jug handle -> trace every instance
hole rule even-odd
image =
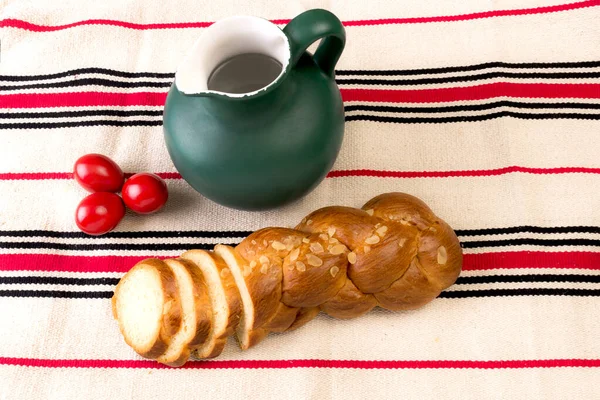
[[[311,44],[320,39],[323,39],[315,52],[313,58],[316,63],[323,71],[327,75],[333,77],[335,70],[335,66],[341,55],[345,45],[345,30],[340,20],[332,13],[323,9],[313,9],[300,14],[286,25],[283,30],[290,42],[290,47],[291,57],[290,62],[293,67]]]

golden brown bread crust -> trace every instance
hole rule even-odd
[[[283,268],[283,287],[282,302],[291,307],[316,307],[335,295],[343,286],[346,280],[347,252],[345,251],[339,254],[333,254],[328,250],[330,237],[326,234],[313,234],[307,237],[309,243],[301,242],[298,248],[298,255],[295,261],[291,261],[288,256]]]
[[[418,260],[414,260],[404,275],[385,290],[374,294],[379,306],[386,309],[396,311],[412,309],[418,308],[432,300],[439,295],[441,289],[434,283],[429,280],[426,275],[422,273],[422,268]]]
[[[140,356],[149,359],[155,359],[165,352],[168,347],[168,343],[164,341],[164,337],[161,337],[161,340],[158,340],[151,349],[147,352],[137,352]],[[126,343],[128,344],[133,348],[130,343]]]
[[[145,264],[151,263],[159,272],[164,290],[163,315],[161,333],[161,338],[165,343],[169,343],[171,336],[175,334],[179,329],[182,321],[182,311],[180,303],[178,286],[174,275],[170,268],[162,261],[157,259],[146,260]]]
[[[182,366],[189,358],[192,350],[207,340],[212,326],[212,314],[206,286],[203,277],[197,268],[189,261],[180,258],[178,259],[167,259],[163,261],[175,274],[175,278],[179,285],[179,291],[183,282],[174,272],[178,270],[191,281],[192,301],[188,306],[193,306],[193,316],[195,320],[195,324],[189,327],[190,331],[188,332],[185,321],[185,316],[183,316],[182,324],[176,335],[184,335],[184,340],[180,340],[172,350],[171,348],[174,344],[172,341],[166,351],[155,359],[164,364],[175,367]],[[180,303],[182,311],[185,315],[186,309],[183,303],[186,298],[180,294]]]
[[[462,251],[454,231],[423,202],[417,198],[403,193],[388,193],[373,198],[360,209],[331,206],[311,212],[294,230],[279,228],[264,228],[250,235],[236,249],[248,262],[264,257],[282,270],[281,290],[278,280],[279,274],[266,277],[254,275],[259,282],[254,282],[251,294],[256,303],[262,301],[261,318],[252,326],[256,330],[278,331],[294,329],[312,319],[321,310],[336,318],[348,319],[362,315],[378,305],[391,310],[402,310],[420,307],[438,296],[442,290],[454,283],[462,267]],[[295,321],[285,328],[295,313]]]
[[[371,294],[366,294],[357,289],[351,280],[347,279],[343,288],[332,298],[320,306],[320,310],[335,318],[342,319],[350,319],[365,314],[374,308],[378,303],[374,296]]]
[[[301,223],[296,226],[296,229],[304,232],[317,233],[328,233],[330,229],[335,230],[334,237],[347,246],[350,246],[355,243],[362,243],[370,234],[373,228],[380,220],[371,216],[363,210],[349,207],[337,206],[330,206],[314,211],[304,218]]]
[[[142,262],[145,264],[151,264],[157,269],[160,275],[163,288],[164,301],[162,324],[159,339],[149,351],[140,355],[146,358],[154,359],[162,354],[167,348],[171,338],[179,329],[182,321],[182,312],[179,299],[177,283],[174,274],[170,269],[163,261],[156,259],[149,259]]]
[[[387,193],[373,198],[362,207],[366,210],[373,209],[373,215],[387,221],[393,222],[416,227],[419,231],[418,258],[422,273],[426,274],[433,285],[438,284],[442,290],[455,283],[462,268],[463,257],[459,241],[455,233],[447,223],[435,215],[425,203],[416,197],[403,193]]]
[[[250,329],[244,330],[247,340],[242,346],[246,349],[258,343],[271,332],[281,332],[296,329],[310,321],[321,311],[335,318],[346,319],[358,317],[378,306],[391,310],[413,309],[426,304],[455,282],[462,268],[462,252],[456,233],[424,203],[416,197],[403,193],[386,193],[369,200],[361,209],[332,206],[313,211],[293,229],[281,228],[264,228],[253,233],[232,250],[240,269],[252,303],[254,317]],[[234,306],[241,307],[239,294],[231,278],[233,286],[226,296],[232,296]],[[239,312],[235,321],[231,321],[228,333],[232,332],[239,319]],[[209,357],[218,355],[224,345],[224,340]],[[220,271],[226,264],[220,259]]]
[[[193,265],[187,260],[180,258],[176,259],[184,266],[187,272],[191,277],[194,284],[194,292],[196,316],[196,333],[193,339],[189,342],[188,347],[193,349],[203,344],[208,337],[212,327],[212,311],[205,280],[200,271],[200,270]]]
[[[221,256],[211,251],[199,250],[191,250],[181,254],[181,259],[186,260],[189,264],[187,265],[193,265],[198,254],[210,260],[214,265],[227,301],[227,305],[229,310],[227,328],[226,327],[227,335],[231,334],[239,322],[241,310],[241,300],[239,292],[233,276],[227,265],[224,261]],[[201,272],[197,267],[196,269],[199,275],[202,276]]]
[[[232,273],[221,256],[211,251],[197,250],[191,250],[182,254],[181,258],[188,260],[191,264],[203,264],[208,263],[209,267],[205,267],[215,271],[227,303],[227,323],[224,329],[218,332],[211,330],[210,340],[201,343],[191,352],[195,357],[202,358],[213,358],[219,356],[227,342],[227,338],[232,335],[239,323],[241,316],[242,307],[240,295]],[[200,269],[200,265],[196,266]]]
[[[243,345],[242,343],[238,341],[242,350],[246,350],[256,345],[262,341],[271,331],[266,329],[258,328],[259,329],[254,329],[248,332],[248,341],[247,345]]]
[[[286,306],[284,303],[280,302],[278,308],[273,316],[271,320],[264,324],[262,329],[273,332],[283,332],[289,328],[294,322],[300,310],[299,308]]]
[[[227,327],[227,336],[232,335],[240,320],[242,308],[242,304],[239,292],[233,276],[227,265],[224,261],[221,256],[213,252],[208,252],[215,261],[222,283],[228,303],[229,311],[229,319]]]
[[[299,310],[298,314],[296,319],[286,331],[291,331],[299,328],[309,322],[313,319],[318,315],[320,311],[319,307],[309,307],[307,308],[303,308]]]
[[[303,236],[294,230],[282,228],[267,228],[256,231],[242,241],[235,249],[247,267],[244,272],[244,278],[253,302],[255,319],[254,320],[253,329],[258,329],[272,319],[279,308],[282,295],[282,282],[283,274],[282,270],[283,258],[287,256],[294,246],[302,242]],[[285,247],[276,249],[272,246],[277,241]]]
[[[411,227],[397,224],[379,223],[373,229],[373,233],[353,251],[357,254],[357,261],[349,270],[349,277],[357,288],[364,293],[376,293],[384,290],[403,275],[411,261],[416,255],[417,251],[416,247],[418,231]],[[385,229],[385,234],[377,234],[376,230],[381,228]]]
[[[214,249],[215,253],[219,254],[227,264],[231,271],[239,291],[242,302],[242,311],[240,315],[240,320],[236,329],[236,338],[241,348],[246,349],[262,340],[269,332],[264,329],[253,329],[253,327],[257,309],[254,302],[258,297],[250,294],[246,280],[258,279],[253,273],[261,270],[256,268],[256,262],[252,263],[253,267],[250,267],[250,263],[246,260],[232,247],[225,245],[216,245]]]

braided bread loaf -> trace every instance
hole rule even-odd
[[[282,332],[295,329],[307,323],[322,311],[335,318],[347,319],[361,316],[377,306],[390,310],[414,309],[428,303],[456,281],[462,266],[462,252],[454,231],[419,199],[403,193],[388,193],[373,198],[360,209],[345,207],[326,207],[309,214],[295,229],[279,228],[265,228],[252,233],[236,247],[216,245],[214,251],[192,250],[185,253],[179,259],[162,261],[153,259],[140,262],[121,279],[113,297],[113,311],[126,342],[141,355],[174,366],[182,365],[192,352],[198,359],[219,356],[228,337],[235,331],[242,350],[254,346],[271,332]]]

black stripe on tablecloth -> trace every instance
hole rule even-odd
[[[547,62],[525,63],[491,62],[470,65],[429,68],[406,69],[402,70],[336,70],[335,73],[340,76],[403,76],[426,75],[472,72],[498,68],[523,70],[540,69],[544,70],[553,69],[566,69],[595,68],[600,67],[600,61],[577,61],[575,62]],[[165,73],[153,72],[130,72],[111,69],[90,67],[91,68],[82,68],[49,74],[27,75],[0,75],[0,81],[13,82],[21,82],[50,80],[73,76],[88,74],[103,75],[122,78],[147,78],[169,80],[174,79],[174,72]]]
[[[548,103],[535,103],[511,101],[495,101],[490,103],[465,105],[445,106],[428,106],[416,107],[394,106],[354,105],[346,105],[344,108],[345,112],[363,111],[368,112],[409,113],[444,113],[470,111],[485,111],[503,107],[508,107],[522,109],[570,109],[593,110],[600,110],[600,103],[576,103],[572,102]]]
[[[0,232],[0,237],[39,237],[62,238],[77,239],[84,238],[88,239],[127,238],[216,238],[231,238],[244,237],[250,235],[253,231],[142,231],[120,232],[109,232],[101,236],[94,236],[88,235],[82,232],[72,231],[66,232],[39,230],[9,230]]]
[[[68,231],[64,232],[45,230],[0,230],[0,237],[40,237],[74,239],[120,239],[161,238],[242,238],[250,235],[253,231],[232,230],[224,231],[211,231],[207,230],[185,231],[137,231],[109,232],[101,236],[91,236],[79,231]],[[474,236],[499,235],[522,233],[551,234],[585,233],[600,234],[600,226],[568,226],[548,227],[525,225],[520,226],[491,228],[467,229],[456,229],[455,232],[459,237]]]
[[[84,299],[110,299],[113,295],[113,291],[69,291],[47,290],[0,290],[0,297],[19,297],[50,298]]]
[[[128,110],[106,109],[100,109],[98,110],[78,110],[49,112],[14,112],[8,113],[4,112],[0,112],[0,119],[15,119],[38,118],[74,118],[94,116],[124,117],[141,116],[163,116],[163,110]]]
[[[52,243],[40,242],[0,242],[0,249],[42,249],[61,250],[84,251],[107,250],[124,251],[122,250],[135,251],[139,250],[150,251],[165,251],[184,250],[192,248],[196,249],[211,250],[215,244],[199,243],[168,243],[164,244],[150,243],[113,243],[91,244]]]
[[[51,74],[31,75],[0,75],[0,81],[20,82],[23,81],[35,81],[57,79],[65,77],[86,74],[99,74],[124,78],[146,78],[169,79],[174,79],[174,73],[141,72],[129,72],[103,68],[80,68]]]
[[[531,120],[564,119],[600,120],[600,114],[572,113],[523,113],[508,111],[499,112],[482,115],[471,115],[433,118],[425,117],[399,117],[372,115],[354,115],[346,116],[345,119],[347,122],[356,121],[364,121],[390,123],[409,124],[436,123],[478,122],[507,117],[518,119]]]
[[[454,66],[431,68],[412,69],[402,70],[336,70],[336,75],[345,76],[351,75],[356,76],[364,75],[369,76],[408,76],[434,74],[442,74],[459,72],[469,72],[495,68],[518,69],[544,69],[571,68],[575,69],[580,68],[595,68],[600,67],[600,61],[580,61],[578,62],[555,62],[545,63],[541,62],[533,63],[519,63],[497,62],[490,62],[478,64],[462,66]]]
[[[600,78],[600,72],[572,72],[550,73],[524,73],[502,72],[491,72],[475,75],[455,76],[435,78],[401,79],[364,79],[358,78],[340,79],[336,79],[337,84],[341,86],[346,85],[376,85],[399,86],[422,85],[453,83],[464,82],[472,82],[481,80],[507,78],[518,79],[573,79]]]
[[[11,285],[28,284],[63,285],[85,286],[92,285],[108,285],[115,286],[119,282],[119,278],[104,277],[96,278],[84,278],[62,277],[32,276],[10,276],[4,277],[0,276],[0,284],[11,284]]]
[[[85,78],[65,81],[42,83],[36,83],[21,85],[0,85],[0,91],[9,91],[31,89],[65,88],[69,88],[81,86],[101,86],[113,88],[167,88],[171,86],[172,82],[140,81],[116,81],[107,79],[93,78]]]
[[[497,228],[463,229],[456,229],[455,232],[458,236],[475,236],[496,235],[522,233],[555,234],[570,233],[587,233],[600,234],[600,226],[569,226],[547,227],[525,225],[520,226]]]
[[[589,110],[600,110],[600,103],[577,103],[571,102],[539,103],[535,103],[511,101],[496,101],[491,103],[466,105],[444,106],[437,106],[433,107],[429,106],[415,107],[393,106],[356,105],[345,105],[345,112],[353,112],[357,111],[366,112],[411,113],[434,114],[458,112],[479,111],[484,111],[493,110],[497,108],[506,107],[521,109],[539,110],[549,109],[562,110],[566,109]],[[133,110],[111,109],[98,109],[96,110],[77,110],[42,112],[0,112],[0,119],[29,119],[76,118],[102,116],[113,117],[128,117],[141,116],[162,117],[164,110]]]
[[[508,111],[499,112],[482,115],[472,115],[445,117],[399,117],[372,115],[350,115],[345,117],[345,122],[364,121],[389,123],[408,124],[477,122],[491,120],[505,117],[528,120],[574,119],[585,120],[600,120],[600,114],[576,113],[523,113]],[[114,126],[118,127],[135,126],[162,126],[162,118],[150,120],[92,120],[49,122],[31,122],[9,123],[0,123],[0,129],[53,129],[75,127],[100,126]]]
[[[600,296],[600,289],[573,289],[537,288],[528,288],[526,289],[500,289],[478,290],[468,290],[464,291],[456,290],[442,292],[439,297],[452,299],[459,298],[466,298],[497,297],[520,296],[574,296],[581,297]]]
[[[457,285],[482,284],[513,283],[600,283],[600,275],[572,274],[525,274],[523,275],[501,275],[479,276],[460,276],[455,283]],[[88,286],[97,285],[106,285],[115,286],[119,282],[119,278],[106,277],[94,278],[59,277],[37,276],[10,276],[4,277],[0,276],[0,284],[15,285],[31,284],[58,285]]]
[[[0,242],[0,249],[41,249],[83,251],[113,250],[118,251],[168,251],[183,250],[191,248],[202,249],[212,249],[215,244],[203,243],[104,243],[99,244],[91,243],[82,244],[60,243],[36,242],[12,242]],[[590,239],[584,238],[566,239],[513,238],[515,239],[495,240],[461,241],[461,247],[465,249],[496,247],[508,247],[528,245],[535,246],[553,247],[570,246],[600,246],[600,239]],[[229,245],[237,245],[237,243],[232,243]]]
[[[472,75],[454,76],[431,78],[403,79],[368,79],[360,78],[336,79],[337,84],[341,86],[348,85],[374,85],[403,86],[426,85],[471,82],[493,79],[536,79],[540,80],[549,79],[591,79],[600,78],[600,72],[506,72],[499,71]],[[97,86],[128,89],[135,88],[167,88],[172,85],[172,81],[127,81],[98,78],[84,78],[64,81],[31,83],[16,85],[0,85],[0,91],[9,91],[38,89],[67,88],[87,86]]]
[[[525,274],[521,275],[501,275],[479,276],[460,276],[457,280],[455,284],[479,284],[502,283],[537,283],[541,282],[558,283],[600,283],[600,275],[570,274]],[[0,278],[0,283],[2,283],[2,278]]]
[[[161,119],[149,120],[89,120],[75,121],[53,122],[34,122],[12,123],[0,123],[0,129],[53,129],[75,127],[102,126],[113,126],[117,127],[136,126],[162,126],[162,117]]]
[[[461,247],[467,249],[493,247],[506,247],[526,245],[539,246],[548,246],[552,247],[567,246],[600,246],[600,240],[596,239],[587,239],[583,238],[571,239],[548,239],[526,238],[513,238],[515,239],[495,240],[469,241],[461,241]]]
[[[457,290],[442,292],[439,297],[451,299],[462,298],[500,297],[515,296],[574,296],[583,297],[600,296],[600,289],[564,289],[542,288],[533,288],[529,289],[500,289],[478,290]],[[108,299],[112,297],[113,291],[63,291],[41,290],[0,290],[0,297],[19,297],[52,298],[87,299]]]
[[[101,236],[94,236],[88,235],[82,232],[73,231],[65,232],[41,230],[8,230],[4,231],[0,231],[0,237],[47,237],[51,238],[86,239],[125,239],[130,238],[134,239],[143,238],[232,238],[245,237],[251,234],[253,231],[142,231],[120,232],[109,232]]]

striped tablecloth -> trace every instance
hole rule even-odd
[[[0,17],[0,399],[190,398],[213,399],[316,399],[339,398],[465,399],[600,398],[600,361],[600,48],[600,1],[551,0],[364,1],[358,0],[232,1],[184,0],[176,2],[123,0],[83,1],[1,0]],[[119,277],[138,260],[150,256],[177,256],[182,250],[239,241],[247,232],[270,225],[294,225],[311,210],[331,204],[359,206],[378,193],[401,190],[420,197],[457,230],[465,251],[464,271],[456,285],[419,311],[393,313],[376,310],[356,320],[337,321],[322,315],[297,332],[275,335],[243,354],[232,340],[219,360],[189,363],[176,371],[142,359],[125,345],[111,316],[109,298]],[[250,213],[222,208],[196,194],[177,174],[164,147],[161,124],[162,106],[178,62],[210,22],[234,14],[261,16],[283,24],[304,10],[316,7],[329,8],[346,23],[348,43],[336,75],[346,104],[346,133],[339,159],[327,179],[301,202],[272,212]],[[142,217],[129,213],[115,232],[95,239],[77,232],[73,217],[75,207],[85,193],[70,177],[74,159],[94,151],[113,157],[128,172],[151,171],[166,177],[172,198],[163,213]]]

